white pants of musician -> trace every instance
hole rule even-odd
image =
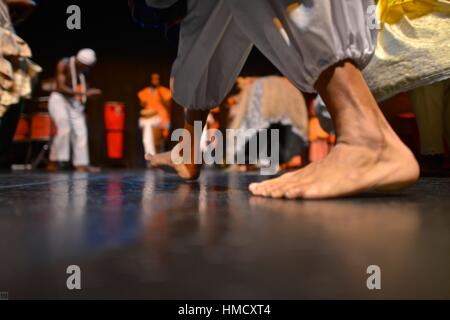
[[[88,134],[85,115],[83,109],[74,107],[66,97],[59,93],[55,92],[51,94],[49,102],[49,113],[57,128],[57,133],[53,140],[50,153],[50,161],[66,162],[70,161],[70,151],[72,145],[73,159],[73,166],[85,166],[89,165]]]
[[[140,118],[139,123],[140,126],[142,130],[142,138],[145,154],[146,155],[155,155],[156,153],[155,140],[153,132],[153,128],[155,128],[160,127],[161,123],[161,120],[159,116],[154,116],[156,117],[148,118]]]

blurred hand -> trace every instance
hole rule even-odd
[[[102,91],[100,89],[92,88],[90,89],[88,89],[87,94],[88,97],[98,96],[102,94]]]

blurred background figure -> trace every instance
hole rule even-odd
[[[327,110],[326,106],[319,95],[311,104],[310,110],[309,127],[308,125],[309,133],[309,141],[310,145],[309,156],[309,162],[315,162],[324,159],[330,152],[335,141],[334,132],[334,128],[331,116]]]
[[[86,79],[86,74],[89,69],[94,66],[97,61],[96,53],[91,49],[82,49],[74,56],[60,60],[57,66],[56,77],[56,90],[51,94],[48,107],[50,115],[56,126],[57,131],[52,144],[50,154],[50,162],[48,169],[51,171],[67,168],[70,160],[71,146],[72,144],[73,161],[73,165],[76,171],[83,172],[96,172],[100,169],[90,166],[88,142],[88,133],[85,115],[85,107],[88,98],[102,94],[99,89],[89,88]]]
[[[31,14],[36,5],[32,0],[0,0],[0,38],[2,39],[0,47],[0,167],[7,166],[7,154],[10,148],[16,128],[23,106],[24,99],[30,98],[32,93],[33,81],[42,70],[39,66],[33,63],[30,59],[32,55],[31,50],[25,41],[16,35],[14,25],[22,21]]]
[[[140,126],[142,130],[143,137],[142,138],[145,154],[153,155],[160,151],[161,141],[162,140],[166,141],[169,137],[169,132],[171,117],[170,118],[171,111],[172,97],[171,92],[168,88],[161,85],[160,80],[160,75],[154,72],[151,76],[150,86],[145,88],[138,93],[138,98],[142,108],[140,120]]]
[[[300,166],[306,162],[305,155],[308,145],[308,113],[305,100],[302,94],[291,84],[287,78],[278,76],[269,76],[258,78],[238,78],[237,85],[241,91],[239,95],[235,98],[236,102],[235,106],[231,109],[233,119],[230,127],[235,130],[262,129],[278,129],[280,134],[280,144],[279,148],[280,158],[280,169],[288,169]],[[239,141],[236,150],[236,154],[246,152],[248,144],[251,139],[257,139],[257,134],[246,141]],[[252,166],[234,167],[240,171],[245,170],[252,169]],[[271,150],[270,145],[267,150]]]
[[[200,149],[203,153],[204,152],[208,146],[217,146],[217,142],[215,141],[213,137],[215,137],[217,131],[220,131],[220,123],[218,119],[218,115],[220,114],[220,107],[218,107],[211,110],[207,118],[205,127],[204,127],[200,141]]]
[[[450,170],[444,168],[446,149],[450,144],[450,80],[446,80],[418,88],[414,90],[410,93],[420,135],[420,150],[421,155],[419,161],[420,162],[423,176],[450,175]]]

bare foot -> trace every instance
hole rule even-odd
[[[321,199],[348,196],[372,189],[386,191],[398,191],[415,183],[419,176],[419,167],[413,155],[410,151],[389,128],[385,127],[381,136],[382,140],[375,148],[372,140],[366,144],[360,142],[354,144],[345,142],[338,143],[324,160],[311,164],[305,168],[284,175],[278,178],[259,183],[251,184],[249,188],[252,194],[265,197],[294,199],[298,198],[311,199]]]
[[[178,174],[182,179],[187,180],[195,180],[199,177],[200,173],[200,166],[193,164],[178,164],[173,162],[172,157],[172,152],[168,152],[155,155],[147,155],[146,160],[150,162],[150,166],[154,168],[169,168]]]
[[[322,73],[316,85],[317,89],[326,103],[333,118],[338,139],[337,144],[326,158],[310,165],[305,168],[262,183],[251,184],[249,188],[252,194],[265,197],[294,199],[298,198],[313,199],[331,198],[352,195],[371,189],[386,191],[394,191],[403,189],[415,183],[419,176],[419,166],[411,151],[404,145],[389,125],[379,108],[364,80],[361,73],[352,63],[344,61],[328,69]]]
[[[101,172],[101,169],[99,167],[89,166],[76,166],[75,169],[76,172],[81,173],[97,173]]]

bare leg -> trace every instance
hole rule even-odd
[[[200,139],[200,137],[195,137],[194,130],[194,122],[201,122],[204,126],[206,123],[206,121],[209,111],[204,111],[188,110],[187,113],[184,126],[184,129],[188,131],[191,137],[191,153],[191,160],[187,163],[179,164],[175,164],[172,160],[172,151],[160,154],[154,155],[155,156],[149,155],[145,157],[150,163],[151,167],[168,167],[172,169],[182,178],[186,180],[194,180],[198,178],[200,174],[201,165],[195,164],[195,154],[200,152],[200,150],[196,150],[196,145],[194,138]]]
[[[359,193],[371,189],[378,189],[386,191],[398,190],[409,186],[417,181],[419,174],[418,164],[409,149],[403,144],[390,127],[377,105],[360,72],[351,62],[343,62],[330,68],[323,73],[317,83],[316,88],[321,95],[328,107],[334,121],[337,135],[337,145],[324,160],[311,164],[305,168],[262,183],[251,184],[249,188],[252,194],[265,197],[319,199],[345,196]]]

